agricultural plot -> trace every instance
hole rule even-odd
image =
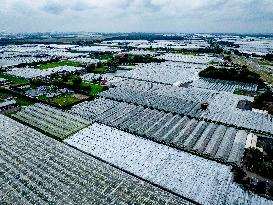
[[[202,65],[174,62],[166,62],[162,63],[157,63],[141,64],[137,65],[135,69],[131,71],[117,75],[117,76],[131,79],[143,80],[143,81],[160,83],[167,84],[171,84],[171,85],[179,82],[181,84],[190,82],[196,79],[198,79],[198,75],[199,71],[205,68],[207,66]]]
[[[0,171],[1,175],[0,180],[1,189],[0,196],[0,204],[94,204],[99,204],[103,205],[114,204],[140,204],[155,205],[159,204],[174,205],[188,205],[193,204],[188,200],[181,198],[130,175],[123,172],[66,145],[56,141],[30,128],[0,114],[0,140],[1,144],[0,151]]]
[[[30,56],[28,57],[23,57],[11,56],[9,57],[4,54],[1,53],[0,56],[0,67],[12,66],[16,66],[20,64],[25,63],[41,62],[45,62],[53,59],[51,58],[53,57],[41,57],[39,58]]]
[[[79,132],[66,140],[67,143],[77,148],[100,158],[118,167],[168,189],[174,192],[190,199],[204,205],[235,204],[242,204],[268,205],[273,203],[270,201],[242,190],[238,185],[233,182],[233,176],[230,167],[186,153],[174,149],[167,146],[155,143],[149,140],[143,139],[119,130],[103,125],[95,124]]]
[[[247,136],[247,132],[233,128],[197,120],[188,117],[142,107],[131,104],[112,102],[108,101],[107,110],[103,107],[99,108],[101,105],[102,100],[95,102],[89,108],[90,112],[85,108],[78,114],[82,113],[83,118],[88,112],[92,116],[92,120],[117,128],[124,131],[132,133],[145,138],[184,150],[203,156],[206,158],[214,159],[226,163],[231,163],[240,165],[244,152],[244,149]],[[99,111],[95,116],[92,112],[92,110],[103,110],[103,112]]]
[[[129,53],[127,54],[136,55],[145,56],[146,55],[155,56],[156,54],[156,52],[149,51],[143,50],[132,50],[126,53]]]
[[[100,94],[100,96],[107,98],[113,99],[130,103],[135,103],[139,105],[150,107],[156,109],[163,110],[167,112],[171,112],[184,115],[188,115],[194,117],[199,117],[202,113],[201,107],[201,103],[206,102],[212,104],[217,97],[217,103],[223,104],[227,101],[233,101],[229,106],[233,108],[236,108],[238,102],[245,99],[249,100],[253,100],[252,98],[241,96],[237,96],[226,93],[222,94],[217,92],[203,89],[195,88],[186,88],[166,85],[162,85],[154,83],[146,83],[141,81],[129,80],[127,81],[123,81],[114,88]],[[221,102],[218,101],[219,98]]]
[[[186,55],[178,54],[169,53],[162,55],[157,57],[157,58],[162,59],[169,61],[180,62],[188,63],[201,64],[207,64],[216,59],[218,59],[217,58],[206,55]]]
[[[29,84],[29,81],[23,78],[19,77],[17,77],[9,75],[6,74],[1,72],[0,75],[0,77],[1,79],[10,83],[12,83],[20,85],[24,85]]]
[[[253,112],[254,111],[243,111],[239,109],[233,108],[235,109],[227,109],[226,110],[224,106],[213,107],[211,104],[208,109],[200,115],[200,118],[210,121],[214,122],[218,122],[240,128],[248,129],[253,132],[256,132],[266,134],[273,134],[273,116],[269,114]]]
[[[82,71],[86,69],[81,67],[67,66],[60,66],[58,67],[50,68],[43,70],[41,70],[33,68],[28,67],[24,68],[13,68],[9,70],[6,72],[7,74],[12,76],[19,77],[27,79],[31,79],[40,77],[44,78],[56,73],[64,74]]]
[[[77,57],[79,58],[75,58],[69,59],[70,61],[77,62],[85,64],[96,64],[100,62],[100,60],[96,59],[89,58],[85,57]]]
[[[200,110],[200,104],[199,102],[187,101],[187,100],[175,97],[167,96],[156,95],[154,92],[143,92],[139,90],[136,90],[129,88],[124,87],[120,88],[111,89],[107,91],[100,94],[100,96],[107,98],[113,99],[115,100],[138,104],[138,105],[150,107],[152,108],[180,114],[189,114],[190,116],[190,111],[192,111],[192,115],[196,115]]]
[[[51,68],[63,67],[64,66],[77,67],[81,67],[82,65],[81,63],[73,61],[67,60],[62,60],[64,61],[49,62],[51,63],[42,64],[36,67],[37,69],[44,70]]]
[[[214,91],[192,88],[180,88],[164,87],[164,85],[155,85],[153,83],[145,86],[141,86],[136,89],[130,86],[120,86],[109,90],[100,94],[103,97],[125,102],[138,104],[139,105],[168,112],[184,115],[206,121],[220,123],[238,128],[239,129],[248,129],[251,131],[266,134],[273,134],[273,116],[269,114],[259,113],[251,111],[245,111],[237,108],[237,105],[240,100],[254,101],[252,97],[242,96],[237,96],[227,92],[218,93]],[[207,109],[203,110],[201,108],[201,103],[206,101],[209,105]]]
[[[36,104],[26,108],[11,116],[16,119],[40,130],[56,138],[61,140],[74,133],[81,129],[82,129],[91,123],[79,117],[62,111],[52,107],[41,104]]]
[[[200,80],[194,81],[191,85],[191,86],[205,89],[212,90],[228,92],[232,92],[232,93],[237,90],[241,90],[248,91],[256,92],[258,86],[254,84],[244,83],[239,82],[222,80],[217,79],[203,78],[198,79]]]
[[[87,101],[76,105],[72,107],[70,111],[67,111],[70,113],[74,115],[84,119],[90,122],[92,122],[93,121],[95,117],[100,115],[106,111],[110,109],[119,105],[120,103],[116,101],[111,100],[102,98],[99,98],[93,101]]]
[[[102,75],[100,74],[89,73],[81,75],[81,79],[84,81],[88,82],[92,82],[94,80],[99,80],[97,79],[102,78]]]
[[[225,124],[234,126],[240,128],[244,128],[254,132],[265,133],[273,134],[273,116],[269,114],[263,113],[259,113],[251,111],[246,110],[244,111],[240,109],[236,108],[238,101],[234,99],[228,97],[229,95],[224,94],[220,94],[215,97],[214,101],[211,102],[207,110],[203,112],[199,117],[206,120],[214,122],[219,122]],[[242,99],[241,96],[236,96],[237,100]]]
[[[27,96],[34,97],[45,96],[47,98],[51,98],[55,97],[60,96],[71,94],[74,94],[74,92],[65,88],[60,89],[56,86],[52,86],[52,85],[50,86],[40,86],[34,89],[27,90],[25,93]]]
[[[183,99],[189,101],[194,101],[201,102],[205,101],[209,102],[213,100],[214,98],[218,93],[217,91],[208,90],[196,88],[190,87],[192,88],[179,87],[177,86],[155,83],[141,81],[129,79],[123,79],[123,80],[116,83],[115,86],[119,87],[121,88],[114,88],[117,89],[125,89],[125,88],[142,92],[149,92],[150,95],[154,95],[170,97],[178,98]]]

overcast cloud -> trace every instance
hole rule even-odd
[[[105,32],[207,32],[269,32],[273,33],[273,0],[0,0],[0,31],[13,32],[24,32],[67,31],[82,31]]]

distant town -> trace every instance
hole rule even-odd
[[[0,36],[0,145],[0,204],[178,204],[193,204],[216,205],[224,204],[273,205],[273,34],[177,33],[92,33],[88,32],[68,33],[55,32],[41,33],[19,33],[15,34],[2,32]]]

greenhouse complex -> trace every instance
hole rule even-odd
[[[71,205],[217,205],[273,205],[273,66],[270,52],[273,47],[273,40],[263,36],[258,37],[212,34],[138,34],[69,33],[65,35],[61,33],[6,35],[0,34],[0,41],[4,39],[0,47],[0,205],[50,204]]]

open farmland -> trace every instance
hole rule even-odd
[[[74,61],[70,60],[72,61],[68,61],[68,60],[66,61],[60,61],[48,63],[39,65],[37,68],[41,70],[46,70],[50,68],[63,67],[61,66],[81,67],[82,65],[81,63]]]
[[[207,110],[203,112],[200,116],[200,118],[208,120],[215,122],[219,122],[225,124],[232,125],[236,127],[241,128],[248,129],[254,132],[267,133],[271,135],[273,134],[273,116],[269,114],[265,113],[261,113],[247,110],[243,110],[236,108],[237,103],[233,99],[228,97],[224,97],[223,94],[215,97],[214,101],[210,103]]]
[[[85,69],[81,67],[67,66],[60,66],[58,67],[44,69],[42,70],[28,67],[24,68],[13,68],[7,71],[6,74],[17,77],[28,79],[38,78],[39,77],[44,78],[56,73],[71,73],[81,71]]]
[[[212,90],[208,90],[196,88],[186,89],[188,88],[163,84],[147,82],[137,80],[127,79],[123,79],[116,83],[115,82],[115,86],[118,87],[112,90],[116,90],[123,89],[124,93],[132,91],[132,92],[136,92],[145,94],[149,96],[154,96],[154,95],[158,96],[174,98],[182,99],[190,101],[195,101],[199,102],[206,101],[210,102],[218,92]]]
[[[28,80],[25,79],[21,77],[12,76],[4,73],[0,73],[0,78],[7,80],[15,84],[20,84],[22,85],[30,83],[28,81]]]
[[[128,86],[125,82],[125,84],[109,90],[99,94],[103,97],[131,103],[135,103],[139,105],[150,107],[152,108],[166,111],[180,114],[197,115],[200,108],[200,103],[204,100],[211,99],[215,93],[207,92],[203,92],[198,90],[191,92],[192,95],[186,92],[189,90],[184,88],[169,87],[165,87],[157,84],[153,84],[137,83],[134,82],[133,86]]]
[[[181,62],[187,63],[202,64],[207,64],[216,59],[218,59],[217,58],[206,55],[186,55],[178,54],[169,53],[162,55],[156,58],[163,59],[168,61]]]
[[[246,83],[242,83],[234,81],[229,81],[216,79],[204,78],[200,78],[199,80],[195,81],[191,84],[191,86],[205,89],[212,90],[228,92],[232,92],[232,93],[237,90],[241,90],[248,91],[256,92],[258,86],[254,84]]]
[[[72,112],[90,121],[96,121],[143,137],[154,141],[172,146],[179,149],[188,151],[202,156],[208,158],[217,160],[224,163],[230,162],[228,163],[240,164],[243,156],[246,139],[248,133],[242,130],[238,130],[234,128],[207,122],[198,120],[184,116],[142,107],[131,104],[121,103],[114,101],[100,99],[92,103],[84,103],[80,106],[77,106],[72,109]],[[95,114],[92,110],[101,110]]]
[[[58,139],[63,139],[81,129],[85,127],[90,123],[78,117],[62,111],[52,107],[41,104],[36,104],[26,108],[11,116],[16,119],[33,127],[37,128],[50,135]]]
[[[229,167],[196,156],[181,152],[167,146],[158,144],[148,140],[142,139],[122,131],[108,127],[104,125],[95,124],[79,132],[65,141],[77,148],[100,158],[131,173],[132,173],[161,186],[164,187],[204,205],[235,204],[246,204],[266,205],[272,204],[272,202],[242,190],[238,185],[233,182],[233,175]]]
[[[198,72],[206,67],[207,66],[201,65],[187,63],[171,62],[165,62],[163,63],[157,63],[141,64],[137,65],[135,69],[131,71],[130,71],[117,75],[118,76],[131,79],[136,79],[151,82],[155,82],[159,83],[168,84],[181,83],[181,84],[190,82],[198,78]]]
[[[62,143],[56,141],[30,128],[0,114],[0,125],[1,129],[0,136],[1,147],[0,152],[0,171],[1,175],[0,180],[1,187],[0,198],[0,204],[82,204],[98,204],[107,205],[111,203],[118,204],[140,204],[155,205],[159,204],[174,205],[189,205],[194,203],[165,191],[102,162],[86,155]]]
[[[101,98],[99,98],[94,101],[90,101],[81,103],[72,107],[72,108],[69,112],[74,115],[78,116],[88,121],[92,122],[96,116],[98,116],[108,110],[120,104],[119,102],[107,99]]]
[[[99,62],[100,62],[100,60],[91,58],[77,57],[79,58],[75,58],[69,59],[70,61],[77,62],[85,64],[95,64]]]
[[[146,100],[146,103],[152,103],[151,101],[146,99],[152,99],[156,97],[159,102],[159,100],[163,101],[168,100],[173,101],[174,104],[176,100],[184,101],[199,102],[197,103],[205,102],[210,103],[214,102],[216,98],[218,102],[218,99],[223,99],[223,103],[228,100],[234,102],[230,106],[232,107],[241,100],[246,100],[251,101],[255,100],[251,97],[245,96],[238,96],[228,92],[224,93],[213,90],[199,88],[193,87],[189,87],[189,88],[166,85],[155,83],[149,83],[136,80],[129,79],[125,80],[122,80],[116,83],[115,84],[115,88],[109,90],[100,94],[102,96],[111,98],[112,96],[119,100],[129,101],[137,103],[138,101],[141,102]]]
[[[21,33],[19,35],[0,32],[0,95],[0,111],[4,115],[0,115],[0,205],[18,204],[107,205],[273,205],[273,117],[272,113],[273,99],[272,87],[258,72],[254,73],[250,67],[256,63],[270,63],[273,59],[273,52],[261,56],[259,52],[249,53],[240,53],[242,44],[235,43],[241,40],[247,42],[266,42],[267,36],[217,34],[141,33],[99,33],[79,32],[65,33],[53,32],[29,34]],[[73,5],[69,5],[65,11],[81,12],[72,9]],[[261,49],[267,51],[269,46],[261,44]],[[233,59],[245,61],[245,65]],[[269,67],[267,75],[273,75]],[[60,11],[55,17],[65,13]],[[63,44],[54,44],[63,40]],[[263,69],[257,65],[256,69]]]
[[[236,107],[240,100],[244,100],[253,101],[253,98],[245,96],[237,96],[227,92],[227,93],[222,92],[218,93],[213,91],[191,88],[174,88],[176,92],[173,92],[171,88],[169,93],[167,89],[160,93],[158,87],[152,85],[152,86],[133,87],[127,86],[119,86],[109,90],[100,94],[103,97],[126,102],[133,103],[151,108],[188,116],[199,119],[211,122],[221,123],[225,125],[229,125],[241,129],[248,129],[254,132],[257,132],[269,134],[273,134],[273,128],[272,124],[273,120],[273,116],[269,114],[243,110]],[[203,110],[201,108],[201,102],[203,101],[208,102],[209,105],[207,109]],[[183,92],[186,95],[182,95]]]

